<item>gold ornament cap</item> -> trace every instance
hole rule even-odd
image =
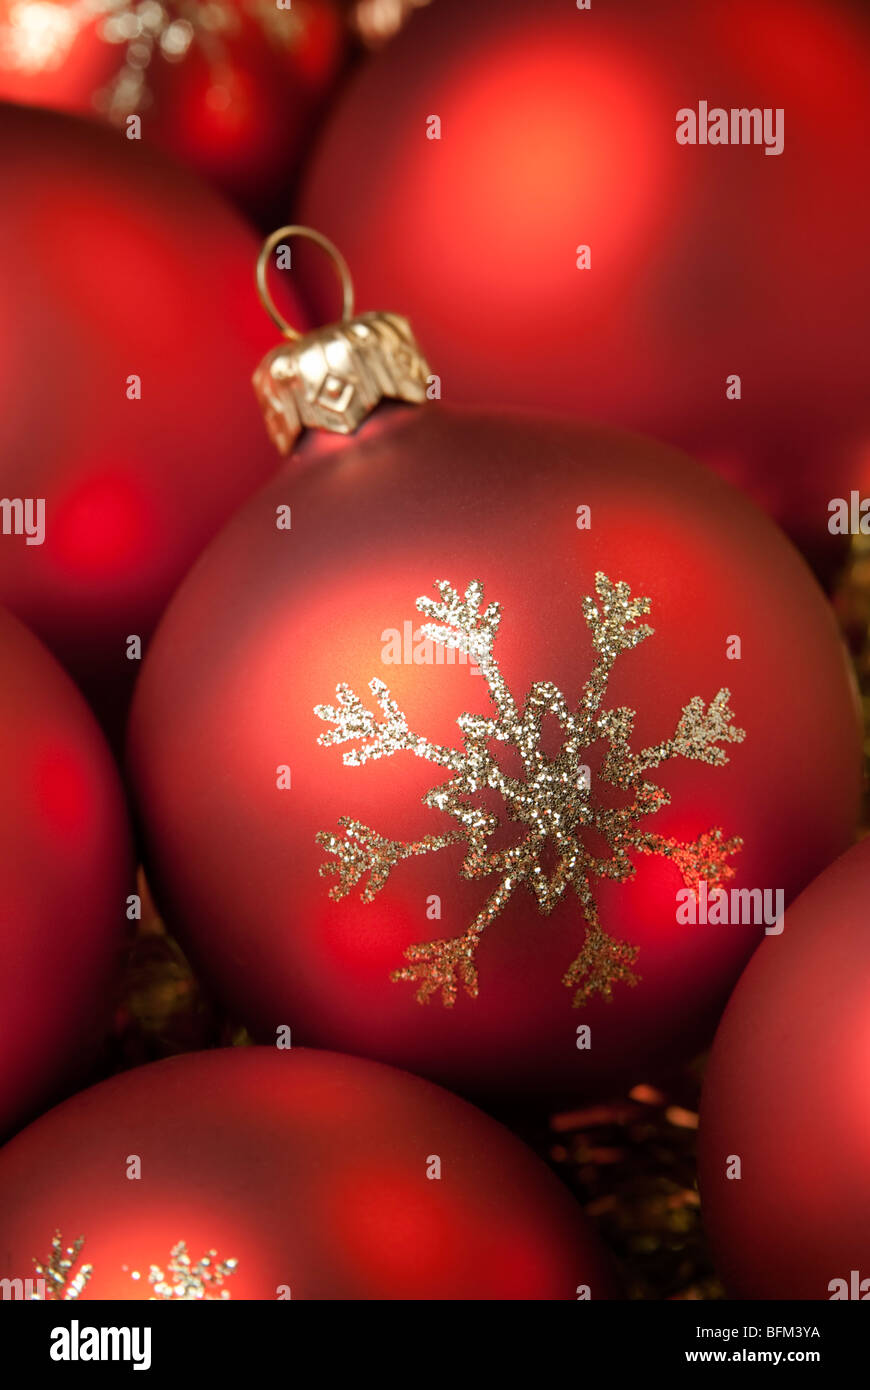
[[[378,311],[354,315],[354,291],[348,266],[339,251],[323,234],[304,226],[293,225],[280,228],[266,239],[257,260],[256,279],[260,300],[285,339],[265,356],[251,378],[270,436],[281,455],[289,455],[303,429],[314,428],[341,434],[352,434],[384,398],[417,404],[426,400],[429,370],[407,319],[397,314]],[[328,254],[338,272],[343,294],[342,319],[302,335],[277,311],[266,282],[270,259],[277,246],[295,236],[314,241]]]

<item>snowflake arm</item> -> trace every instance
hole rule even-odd
[[[585,1006],[595,993],[610,1002],[614,984],[621,983],[634,987],[638,980],[631,967],[638,953],[638,948],[610,937],[601,926],[593,894],[588,879],[582,877],[576,885],[586,925],[583,947],[564,975],[562,981],[565,986],[574,990],[572,1003],[575,1008]]]
[[[647,624],[637,624],[639,618],[650,612],[650,600],[645,596],[632,597],[629,585],[624,581],[612,582],[600,571],[595,574],[595,587],[599,602],[587,595],[583,601],[583,612],[592,635],[592,645],[610,668],[622,652],[631,649],[653,634],[653,629]]]
[[[474,958],[480,938],[488,925],[498,916],[513,891],[514,884],[509,876],[505,876],[465,932],[458,937],[413,944],[404,953],[409,965],[392,972],[390,977],[393,982],[410,981],[417,984],[416,1000],[420,1003],[428,1003],[433,993],[440,989],[443,1005],[451,1008],[455,1002],[460,982],[471,999],[478,996],[478,980]]]
[[[417,599],[417,609],[432,620],[424,624],[421,630],[424,637],[444,647],[456,649],[468,656],[479,668],[487,683],[491,697],[503,719],[517,720],[518,711],[494,657],[494,644],[501,619],[501,606],[491,602],[482,612],[484,589],[481,581],[471,581],[463,596],[446,581],[437,581],[435,585],[441,597],[441,602],[424,596]]]
[[[345,831],[344,836],[318,831],[316,841],[336,858],[324,862],[319,869],[321,876],[337,876],[338,882],[329,889],[329,895],[334,901],[346,897],[367,873],[369,879],[362,887],[360,896],[363,902],[371,902],[387,881],[396,864],[409,857],[425,854],[465,840],[465,836],[457,830],[441,835],[428,835],[415,842],[391,841],[357,820],[341,817],[339,823]]]
[[[471,998],[478,996],[478,978],[474,958],[478,940],[467,932],[457,937],[415,944],[407,948],[404,954],[410,964],[391,972],[390,978],[392,982],[410,981],[418,986],[415,997],[418,1003],[428,1003],[432,995],[440,989],[442,1004],[449,1008],[454,1005],[460,983]]]
[[[722,766],[728,762],[728,754],[720,744],[743,742],[746,731],[734,726],[729,704],[730,690],[723,686],[707,707],[701,697],[695,696],[683,708],[674,734],[668,739],[641,751],[635,759],[635,766],[640,770],[648,770],[671,758],[677,757],[704,762],[714,766]]]
[[[620,653],[631,649],[653,634],[652,627],[637,621],[650,611],[650,600],[644,596],[632,597],[629,585],[623,581],[612,582],[601,571],[595,574],[595,586],[598,602],[590,595],[583,599],[584,617],[592,635],[592,644],[598,656],[594,669],[583,690],[578,712],[589,717],[598,709],[606,689],[608,676]]]
[[[735,870],[728,860],[743,847],[742,837],[735,837],[725,840],[720,826],[700,834],[696,841],[684,843],[671,838],[649,834],[640,834],[635,841],[635,848],[643,853],[660,855],[671,859],[679,871],[685,885],[696,892],[700,881],[705,881],[711,889],[717,888],[734,876]]]
[[[409,751],[439,765],[459,770],[461,763],[455,750],[433,744],[423,737],[412,733],[406,719],[385,683],[376,677],[369,682],[369,688],[384,715],[381,721],[346,683],[336,686],[337,705],[317,705],[314,712],[321,720],[336,726],[318,737],[318,743],[323,747],[354,741],[360,745],[345,752],[342,760],[346,766],[360,766],[370,760],[393,755],[398,752]]]
[[[481,612],[484,594],[483,583],[472,580],[463,596],[447,582],[442,580],[435,583],[441,599],[440,603],[431,597],[421,596],[415,604],[421,613],[433,620],[424,625],[423,632],[427,638],[441,645],[458,649],[477,661],[491,655],[501,619],[500,604],[491,603]]]
[[[632,986],[637,984],[638,978],[631,968],[639,949],[610,936],[598,925],[587,928],[582,949],[563,976],[562,983],[574,991],[572,1002],[574,1008],[584,1007],[596,993],[608,1002],[612,999],[613,985],[620,983]]]

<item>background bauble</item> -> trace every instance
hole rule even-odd
[[[608,1263],[578,1205],[533,1154],[496,1123],[446,1092],[401,1072],[329,1053],[256,1048],[192,1054],[136,1069],[83,1093],[35,1123],[0,1153],[0,1180],[5,1198],[0,1219],[0,1267],[4,1276],[27,1278],[47,1254],[56,1228],[65,1248],[83,1236],[79,1262],[94,1269],[80,1299],[148,1299],[174,1284],[170,1253],[183,1241],[192,1266],[211,1251],[212,1265],[236,1263],[205,1296],[268,1300],[277,1299],[578,1299],[578,1286],[587,1285],[593,1299],[617,1296]],[[141,1162],[139,1179],[128,1176],[134,1155]],[[165,1277],[149,1280],[152,1265]]]

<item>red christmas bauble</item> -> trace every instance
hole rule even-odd
[[[342,22],[332,0],[294,0],[279,8],[273,0],[168,0],[148,7],[124,0],[0,0],[0,98],[89,115],[99,113],[124,128],[130,115],[139,115],[143,140],[156,143],[212,181],[254,213],[262,213],[285,191],[318,107],[335,78],[343,53]]]
[[[384,1300],[609,1298],[615,1296],[612,1274],[580,1207],[538,1159],[502,1127],[454,1096],[407,1074],[336,1054],[255,1048],[189,1054],[127,1072],[79,1095],[36,1122],[0,1152],[0,1274],[15,1279],[44,1277],[55,1297],[68,1297],[78,1276],[81,1300],[171,1298]],[[66,1277],[57,1290],[49,1283],[52,1270]]]
[[[111,754],[79,692],[41,644],[6,610],[0,609],[0,762],[3,772],[0,812],[0,1136],[7,1133],[88,1064],[108,1022],[112,976],[122,945],[127,893],[131,891],[128,831],[122,790]]]
[[[786,902],[851,839],[860,792],[860,743],[854,694],[839,636],[821,592],[784,536],[737,492],[681,455],[628,436],[518,419],[487,419],[427,406],[381,408],[353,439],[308,435],[290,465],[245,506],[202,557],[173,600],[145,661],[131,716],[129,761],[147,837],[153,886],[166,917],[235,1012],[265,1040],[286,1024],[300,1041],[395,1062],[469,1092],[583,1092],[639,1075],[706,1039],[763,926],[686,926],[676,913],[701,882],[783,891]],[[807,795],[807,768],[824,769]]]
[[[870,1131],[867,1120],[867,1054],[870,1025],[870,937],[867,930],[867,905],[870,898],[870,838],[848,851],[809,886],[786,913],[781,934],[764,941],[744,972],[720,1024],[705,1080],[701,1111],[700,1174],[704,1218],[719,1268],[733,1297],[754,1299],[870,1298]]]
[[[275,466],[249,386],[251,364],[269,341],[250,289],[257,244],[233,211],[188,173],[107,128],[55,113],[0,106],[0,181],[12,191],[0,220],[0,316],[6,327],[0,347],[0,451],[4,505],[0,543],[0,599],[28,623],[67,666],[105,717],[118,723],[139,662],[128,657],[130,636],[148,637],[172,590],[206,541]]]
[[[405,30],[356,74],[334,111],[310,167],[302,217],[334,238],[352,264],[361,300],[389,304],[410,315],[453,403],[554,409],[652,434],[705,459],[750,492],[817,555],[840,544],[828,531],[828,500],[857,488],[870,495],[870,422],[863,360],[870,291],[864,229],[870,219],[870,188],[861,175],[870,88],[870,27],[856,7],[824,0],[676,0],[652,7],[643,0],[578,8],[565,0],[538,0],[532,14],[525,0],[440,0],[412,16]],[[678,114],[700,103],[730,110],[758,110],[760,144],[678,144]],[[784,111],[782,153],[765,154],[763,110],[775,148],[777,110]],[[474,304],[473,324],[458,326],[466,305]],[[740,376],[740,400],[727,384]]]

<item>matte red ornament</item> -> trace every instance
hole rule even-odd
[[[128,893],[132,891],[131,857],[123,795],[113,759],[80,693],[42,645],[9,612],[0,608],[0,762],[3,791],[0,800],[0,1137],[28,1118],[89,1064],[109,1021],[113,973],[122,945]]]
[[[864,230],[870,220],[870,187],[862,175],[870,86],[870,28],[860,7],[835,0],[677,0],[654,6],[639,0],[579,8],[568,0],[515,0],[440,0],[412,15],[404,31],[356,73],[334,109],[309,169],[300,214],[337,241],[353,266],[360,296],[407,313],[442,376],[444,399],[451,403],[552,409],[654,435],[705,459],[762,503],[822,563],[842,542],[828,532],[828,501],[855,488],[870,496],[870,422],[864,363],[870,289]],[[781,153],[765,153],[765,144],[678,144],[678,115],[702,102],[714,110],[756,111],[760,142],[764,108],[769,111],[772,149],[777,111],[784,111]],[[734,374],[740,376],[740,399],[727,389]]]
[[[132,713],[128,762],[144,823],[153,885],[164,915],[234,1012],[266,1040],[285,1024],[299,1041],[394,1062],[470,1093],[581,1093],[640,1078],[705,1041],[763,925],[686,925],[677,915],[687,883],[782,890],[786,902],[852,838],[862,770],[855,698],[841,642],[821,592],[784,536],[740,494],[678,453],[628,436],[531,420],[481,417],[426,407],[381,406],[352,439],[308,433],[289,464],[239,512],[180,587],[147,654]],[[496,675],[515,702],[514,715],[494,694]]]
[[[36,1122],[0,1153],[0,1276],[16,1279],[44,1277],[49,1298],[102,1299],[555,1300],[618,1297],[608,1262],[579,1206],[540,1161],[505,1129],[461,1100],[402,1072],[336,1054],[256,1048],[190,1054],[134,1070],[82,1093]]]
[[[88,115],[99,114],[125,130],[130,116],[139,117],[142,139],[157,144],[207,178],[253,213],[261,213],[283,197],[316,113],[337,74],[344,48],[341,18],[332,0],[295,0],[280,7],[275,0],[169,0],[146,6],[131,0],[0,0],[0,98]]]
[[[705,1081],[701,1108],[700,1171],[703,1214],[718,1267],[732,1296],[747,1299],[870,1299],[870,1129],[867,1118],[867,1057],[870,1034],[870,937],[866,926],[870,893],[870,839],[863,840],[818,877],[786,912],[782,934],[766,940],[750,961],[728,1005],[718,1031]]]
[[[274,463],[249,386],[250,364],[270,341],[249,288],[256,243],[235,212],[187,171],[109,129],[65,115],[0,106],[0,180],[10,191],[0,221],[0,450],[3,496],[12,500],[0,540],[0,598],[33,628],[75,676],[105,719],[118,727],[139,662],[127,639],[138,636],[144,645],[170,594],[208,539],[248,494],[273,471]]]

